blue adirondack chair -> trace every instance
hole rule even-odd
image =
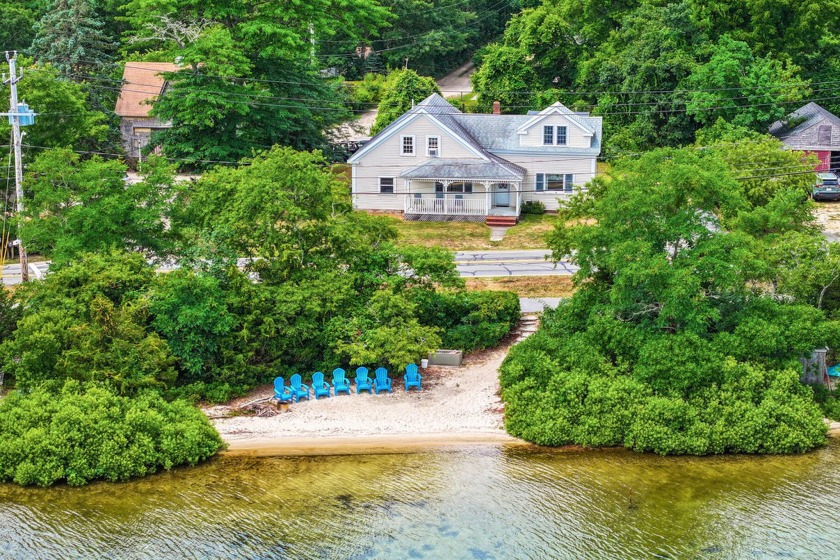
[[[319,396],[325,396],[329,398],[331,393],[331,388],[329,383],[324,381],[324,374],[321,372],[317,372],[312,375],[312,387],[316,401]]]
[[[355,380],[356,384],[357,394],[366,389],[369,393],[372,393],[372,381],[368,375],[368,368],[364,367],[359,367],[356,371],[356,376]]]
[[[289,389],[289,388],[284,385],[284,377],[277,377],[274,381],[274,396],[278,401],[282,403],[287,402],[291,402],[293,399],[293,395]]]
[[[340,368],[336,368],[333,372],[333,382],[334,392],[337,396],[340,392],[344,392],[349,395],[350,393],[350,381],[346,377],[346,373],[344,369]]]
[[[310,395],[310,389],[308,385],[302,384],[302,379],[300,374],[294,374],[290,379],[291,390],[297,402],[304,397],[309,401]]]
[[[391,391],[392,381],[388,376],[387,368],[380,367],[375,370],[374,390],[377,395],[381,391],[387,390],[390,394]]]
[[[406,372],[404,377],[405,383],[405,390],[409,391],[410,387],[416,387],[418,391],[422,390],[421,385],[422,376],[418,373],[418,369],[417,365],[412,363],[405,367]]]

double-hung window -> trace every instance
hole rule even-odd
[[[401,136],[401,155],[406,156],[411,156],[415,155],[415,136]]]
[[[544,145],[567,145],[567,126],[561,126],[545,125],[543,128],[543,141]]]
[[[396,191],[394,189],[395,179],[392,177],[379,177],[379,189],[381,194],[392,194]]]
[[[543,132],[544,140],[543,138],[544,145],[554,145],[554,126],[547,125],[543,127]]]
[[[574,186],[574,174],[558,174],[536,173],[536,191],[540,192],[547,191],[564,192],[568,193],[573,192]]]
[[[427,157],[440,157],[440,136],[426,136],[427,144]]]

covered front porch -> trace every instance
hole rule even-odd
[[[405,171],[401,176],[404,182],[404,212],[406,219],[448,221],[482,221],[489,216],[510,217],[514,223],[520,212],[522,200],[522,185],[524,173],[517,173],[497,163],[475,162],[453,164],[446,160],[436,160]]]

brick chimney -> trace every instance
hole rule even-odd
[[[492,113],[495,115],[500,115],[501,113],[501,105],[499,101],[495,101],[493,102],[493,106]]]

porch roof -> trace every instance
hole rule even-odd
[[[400,177],[408,179],[438,179],[471,180],[516,181],[522,181],[525,174],[525,169],[511,163],[504,164],[493,161],[483,161],[475,159],[432,159],[420,165],[407,169],[401,173]]]

